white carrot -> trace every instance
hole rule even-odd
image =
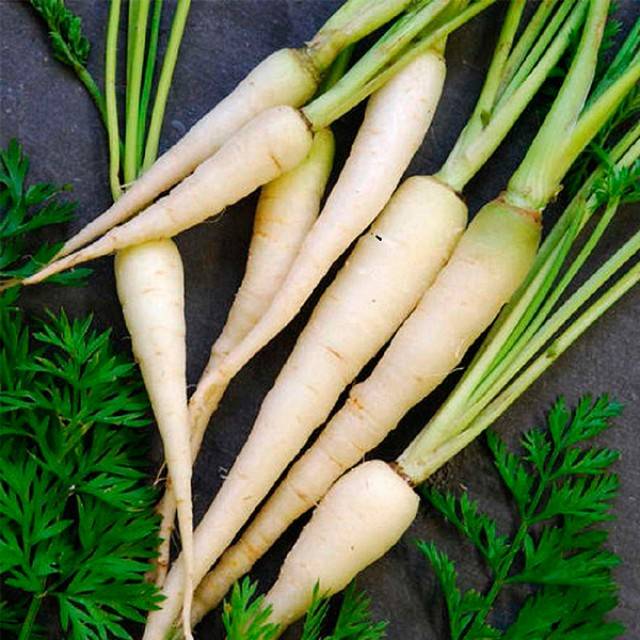
[[[169,193],[125,224],[114,228],[94,243],[52,263],[33,276],[24,280],[23,284],[33,284],[61,271],[130,246],[153,240],[169,238],[222,211],[259,187],[298,165],[308,153],[312,142],[312,135],[307,122],[299,111],[290,107],[275,107],[262,113],[247,124],[214,155],[199,166],[195,172]]]
[[[191,400],[190,408],[194,421],[194,429],[199,431],[207,423],[215,407],[207,398],[217,398],[237,371],[293,318],[334,262],[380,212],[390,197],[428,129],[441,93],[445,72],[444,60],[437,53],[430,51],[416,59],[370,99],[363,122],[352,147],[350,155],[318,219],[307,236],[283,283],[266,312],[243,340],[214,366],[209,365],[198,386],[198,394]]]
[[[323,129],[316,134],[308,157],[302,164],[263,187],[257,206],[253,232],[245,274],[237,293],[221,335],[214,344],[211,352],[214,363],[245,336],[268,306],[277,289],[280,285],[305,236],[319,212],[321,199],[331,170],[334,152],[334,140],[330,129]],[[168,567],[170,540],[176,508],[176,500],[168,477],[166,491],[158,508],[161,518],[159,535],[162,541],[154,580],[157,586],[162,587]],[[191,432],[191,455],[194,459],[199,449],[206,424],[201,421],[199,430]],[[198,398],[199,392],[198,388],[192,397]]]
[[[133,352],[140,368],[160,432],[169,471],[172,477],[177,506],[183,554],[186,563],[184,612],[190,611],[191,599],[189,589],[193,584],[193,540],[191,486],[191,463],[186,386],[186,356],[184,304],[184,282],[182,264],[177,248],[171,240],[160,240],[118,252],[115,263],[119,297],[127,327],[131,336]],[[188,617],[184,622],[184,629],[191,628]]]
[[[252,70],[230,95],[225,98],[195,124],[180,141],[165,153],[106,211],[90,223],[63,246],[60,257],[71,253],[125,221],[194,171],[198,165],[217,152],[230,137],[262,111],[281,105],[300,107],[317,91],[319,81],[335,57],[342,49],[376,29],[399,13],[409,4],[409,0],[384,0],[374,3],[363,0],[348,0],[330,19],[309,43],[301,49],[284,49],[273,53]]]
[[[333,163],[334,147],[333,135],[329,129],[324,129],[316,133],[309,155],[305,162],[291,171],[263,187],[257,206],[252,238],[244,277],[236,295],[223,330],[211,350],[214,361],[225,357],[234,346],[242,340],[267,309],[277,291],[280,287],[308,232],[318,215],[321,202]]]
[[[385,463],[371,460],[356,467],[337,482],[315,511],[312,520],[305,528],[283,564],[278,580],[265,597],[265,606],[272,606],[271,621],[286,627],[305,613],[311,603],[314,588],[317,583],[321,593],[333,594],[343,589],[362,568],[374,562],[396,544],[417,514],[419,499],[417,495],[403,479]]]

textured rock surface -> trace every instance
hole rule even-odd
[[[109,204],[105,138],[92,103],[69,71],[52,59],[43,28],[24,2],[4,0],[0,3],[0,142],[17,136],[32,159],[31,179],[72,183],[80,214],[66,232],[70,233]],[[628,625],[627,638],[640,637],[640,574],[637,533],[640,528],[640,469],[637,463],[640,447],[636,429],[640,421],[640,289],[634,290],[600,322],[518,402],[496,426],[510,438],[543,419],[543,412],[560,393],[573,402],[580,394],[609,392],[628,406],[619,426],[607,436],[607,444],[624,452],[617,468],[623,481],[616,507],[617,519],[610,524],[612,548],[625,560],[618,573],[622,592],[618,617]],[[334,0],[194,0],[167,110],[162,146],[172,144],[195,120],[233,88],[251,67],[277,47],[297,44],[309,37],[338,3]],[[424,507],[410,532],[392,552],[362,575],[359,584],[371,593],[377,616],[390,619],[389,639],[445,638],[442,606],[433,577],[412,542],[415,537],[433,538],[456,558],[464,582],[482,587],[484,576],[454,533]],[[211,341],[219,332],[242,273],[256,196],[239,203],[218,220],[183,234],[177,239],[184,258],[187,281],[189,380],[193,385],[205,362]],[[207,436],[195,473],[196,516],[201,515],[244,440],[261,401],[287,356],[312,304],[296,321],[253,360],[232,384]],[[443,102],[427,138],[409,170],[413,173],[434,171],[442,161],[471,109],[490,56],[502,7],[497,7],[452,37],[448,49],[449,73]],[[64,306],[71,314],[93,311],[100,325],[111,326],[126,349],[127,338],[115,296],[111,257],[96,262],[91,288],[72,290],[43,285],[24,294],[24,306],[37,313],[46,307]],[[463,486],[486,507],[495,511],[508,530],[511,520],[484,444],[476,442],[439,473],[439,482],[453,488]],[[538,121],[532,113],[469,186],[467,194],[471,212],[504,186]],[[85,29],[94,45],[89,66],[100,80],[107,3],[96,0],[67,2],[83,16]],[[378,453],[388,460],[410,440],[451,387],[453,379],[412,412]],[[299,528],[295,528],[256,568],[255,574],[266,589]],[[638,207],[623,211],[603,249],[604,253],[637,226]],[[342,158],[355,132],[361,112],[356,110],[335,127]],[[223,638],[218,615],[213,615],[200,628],[199,638]],[[628,20],[637,11],[636,0],[619,0]],[[166,11],[161,38],[166,38],[169,22]],[[503,602],[507,611],[516,601]]]

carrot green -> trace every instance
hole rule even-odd
[[[451,640],[494,638],[526,640],[545,637],[614,639],[624,631],[621,625],[608,619],[608,614],[617,604],[616,589],[611,570],[619,564],[619,558],[604,547],[608,535],[601,525],[611,518],[610,509],[618,487],[618,477],[609,469],[619,456],[618,451],[597,447],[585,448],[585,443],[609,429],[623,408],[603,395],[595,400],[585,396],[571,412],[563,399],[557,401],[548,415],[546,428],[535,428],[525,433],[521,441],[523,455],[513,454],[492,430],[487,435],[495,466],[515,507],[518,522],[514,535],[503,535],[496,521],[481,511],[477,503],[464,494],[460,498],[440,492],[433,487],[423,489],[423,496],[448,522],[473,544],[490,573],[489,586],[484,594],[472,589],[462,592],[458,585],[459,579],[453,561],[434,544],[420,541],[418,547],[432,565],[442,588],[447,610]],[[499,596],[515,585],[530,585],[530,590],[513,622],[504,632],[487,622]]]

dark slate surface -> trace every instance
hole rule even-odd
[[[32,179],[71,183],[80,206],[78,219],[67,230],[68,235],[109,204],[105,138],[92,103],[70,73],[51,58],[44,31],[24,2],[2,0],[0,7],[1,143],[17,136],[32,159]],[[585,392],[613,394],[627,406],[618,428],[607,435],[607,444],[623,452],[617,468],[623,482],[615,511],[618,518],[610,524],[611,546],[625,561],[617,573],[621,589],[618,616],[628,627],[626,638],[640,638],[640,565],[638,558],[640,472],[637,461],[640,450],[637,428],[640,421],[640,328],[636,320],[640,309],[640,289],[635,289],[601,321],[499,421],[498,428],[512,440],[522,430],[541,421],[544,411],[560,393],[572,401]],[[168,146],[225,94],[262,58],[278,47],[298,44],[313,33],[338,4],[335,0],[194,0],[168,108],[162,145]],[[433,539],[455,557],[464,583],[482,587],[484,578],[476,561],[447,526],[425,508],[400,544],[361,576],[360,583],[372,596],[377,617],[390,619],[390,639],[445,638],[442,604],[431,572],[426,568],[411,540],[417,537]],[[242,273],[256,197],[249,197],[217,220],[180,235],[178,242],[184,258],[187,280],[189,383],[194,384],[206,360],[210,344],[220,330]],[[246,436],[261,402],[309,313],[310,303],[301,316],[248,365],[232,384],[206,440],[195,473],[196,516],[200,517]],[[488,62],[503,6],[495,8],[451,38],[448,50],[449,73],[442,105],[426,140],[412,164],[410,173],[434,171],[441,163],[471,109]],[[23,303],[30,312],[63,306],[73,315],[93,311],[100,325],[112,326],[124,350],[128,342],[115,296],[111,257],[97,261],[91,287],[74,291],[45,285],[26,292]],[[483,443],[475,443],[441,471],[438,480],[451,488],[463,487],[499,516],[507,531],[513,522]],[[524,143],[537,123],[532,114],[467,188],[470,211],[498,192],[523,153]],[[90,67],[100,80],[107,3],[96,0],[68,1],[84,17],[85,30],[94,44]],[[451,387],[451,380],[412,412],[378,453],[388,460],[409,441]],[[255,574],[266,589],[299,528],[295,528],[256,568]],[[608,251],[637,225],[638,207],[623,211],[603,250]],[[362,112],[356,111],[335,127],[343,155],[353,136]],[[223,638],[217,613],[200,626],[198,638]],[[637,12],[638,0],[619,0],[627,19]],[[518,603],[513,599],[502,603],[506,612]],[[168,20],[165,14],[162,36],[167,36]],[[294,629],[287,637],[298,637]]]

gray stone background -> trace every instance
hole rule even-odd
[[[26,4],[17,0],[0,0],[0,140],[3,146],[13,137],[19,138],[31,160],[31,179],[72,183],[79,215],[66,231],[68,236],[109,204],[106,140],[93,105],[71,73],[52,59],[43,27]],[[520,431],[541,422],[550,404],[560,393],[573,403],[581,394],[609,392],[627,406],[617,428],[605,435],[606,444],[623,452],[616,469],[623,482],[610,529],[610,547],[624,559],[616,574],[621,588],[617,617],[627,625],[626,638],[640,638],[639,489],[640,353],[640,289],[634,289],[581,339],[495,426],[513,442]],[[232,89],[253,66],[277,47],[296,46],[311,36],[338,4],[335,0],[194,0],[171,92],[161,146],[171,146],[189,126]],[[463,585],[482,588],[486,578],[476,558],[449,527],[425,507],[404,539],[383,559],[363,573],[358,583],[371,594],[376,617],[390,620],[388,635],[391,639],[447,638],[442,602],[434,577],[412,542],[415,538],[433,539],[457,561]],[[256,195],[229,209],[221,218],[184,233],[177,240],[185,262],[189,382],[194,385],[207,359],[210,344],[220,330],[243,271]],[[241,372],[229,389],[206,439],[194,473],[196,518],[203,513],[247,435],[260,404],[290,350],[313,305],[316,295],[297,319]],[[447,51],[448,75],[444,96],[430,132],[407,173],[430,173],[439,167],[471,111],[489,61],[505,2],[501,2],[451,37]],[[112,326],[123,350],[129,347],[116,297],[110,257],[97,261],[90,288],[68,289],[46,285],[26,291],[22,301],[30,313],[63,306],[70,314],[93,312],[100,326]],[[439,482],[453,489],[466,489],[509,530],[514,521],[482,440],[471,445],[439,473]],[[532,110],[465,191],[471,212],[502,188],[540,120]],[[422,426],[456,381],[457,373],[427,400],[414,409],[376,455],[391,460]],[[69,0],[68,4],[83,16],[84,28],[93,45],[89,68],[101,82],[104,35],[108,2],[99,0]],[[301,527],[297,524],[257,566],[254,573],[265,590],[272,581],[280,562]],[[639,207],[623,209],[604,243],[599,259],[637,228]],[[362,117],[360,108],[335,125],[341,163]],[[199,627],[199,638],[223,638],[218,612]],[[627,26],[638,13],[639,0],[619,0]],[[507,618],[518,602],[513,594],[498,604]],[[165,11],[161,36],[165,41],[169,26],[169,11]],[[558,207],[551,208],[546,222],[551,222]],[[286,637],[298,637],[295,628]]]

